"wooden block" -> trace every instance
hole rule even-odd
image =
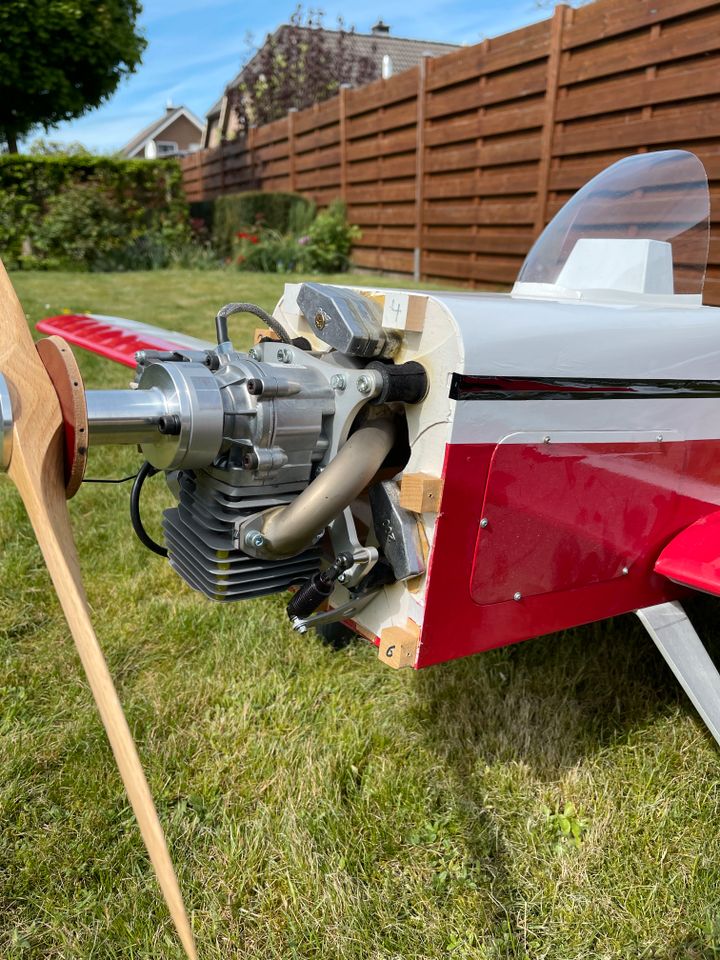
[[[273,331],[265,327],[263,328],[256,328],[254,332],[253,341],[253,346],[258,344],[264,338],[268,338],[279,341],[279,336]]]
[[[408,619],[406,627],[393,626],[384,628],[381,632],[378,658],[394,669],[400,669],[406,667],[413,667],[416,659],[420,633],[420,627],[412,621]]]
[[[443,479],[422,473],[416,474],[403,474],[401,482],[400,497],[400,505],[404,508],[416,513],[435,513],[439,512],[443,483]]]
[[[382,323],[383,327],[414,332],[419,332],[423,330],[428,301],[428,297],[424,295],[417,295],[398,292],[393,292],[386,295],[384,299]]]

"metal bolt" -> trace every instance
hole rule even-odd
[[[549,444],[551,441],[551,437],[548,435],[547,435],[543,437],[543,443],[545,444]]]
[[[333,389],[340,391],[345,391],[347,384],[347,380],[344,374],[334,374],[331,378],[330,382]]]
[[[362,375],[357,378],[356,385],[358,391],[362,394],[367,394],[371,392],[373,385],[371,378],[366,375]]]
[[[265,538],[258,530],[249,530],[245,536],[245,544],[249,547],[259,549],[263,547],[265,543]]]
[[[252,359],[256,361],[261,361],[261,352],[255,348],[251,348],[249,351],[248,356]]]
[[[658,434],[656,439],[657,439],[658,442],[662,442],[663,440],[663,436],[662,434]]]
[[[317,330],[321,331],[325,328],[328,318],[326,314],[321,310],[316,313],[314,320],[314,324]]]
[[[308,628],[305,623],[295,616],[291,621],[291,624],[294,630],[301,634],[305,634]]]
[[[292,352],[284,348],[280,348],[277,352],[277,359],[281,362],[287,364],[291,363],[293,356]]]
[[[489,524],[489,520],[486,518],[482,518],[480,522],[480,526],[485,529]]]
[[[338,582],[343,583],[343,584],[347,581],[348,577],[346,573],[343,573],[338,576]]]
[[[522,595],[519,591],[514,593],[513,598],[515,601],[519,601],[522,599]]]
[[[180,416],[176,414],[172,414],[170,415],[163,415],[158,420],[158,430],[160,434],[167,436],[176,436],[181,433],[182,425]]]
[[[622,569],[622,574],[626,576],[627,575],[629,574],[629,568],[626,566],[625,565]]]

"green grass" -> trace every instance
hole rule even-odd
[[[312,636],[300,637],[287,627],[282,596],[228,607],[206,603],[134,540],[128,520],[128,486],[85,485],[71,505],[93,615],[165,824],[203,958],[308,958],[330,960],[643,958],[705,960],[720,956],[720,756],[652,645],[631,617],[546,638],[416,673],[387,670],[364,641],[334,653]],[[0,956],[4,958],[177,958],[181,957],[85,682],[18,496],[7,480],[0,483],[0,581]],[[164,272],[122,275],[18,274],[13,278],[31,321],[62,308],[121,314],[211,338],[215,309],[228,300],[249,299],[271,308],[281,292],[281,278],[229,273]],[[87,386],[124,386],[130,372],[79,351]],[[138,461],[131,450],[92,451],[90,476],[131,473]],[[716,635],[714,606],[700,603],[693,610],[706,636]],[[168,503],[159,478],[150,483],[146,515]],[[256,323],[233,318],[234,328],[247,334]]]

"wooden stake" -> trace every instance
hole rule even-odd
[[[14,418],[12,455],[8,472],[21,495],[75,643],[162,892],[188,959],[196,960],[197,955],[193,937],[163,832],[130,730],[91,622],[66,502],[63,463],[63,433],[60,406],[50,379],[34,346],[22,308],[4,268],[0,262],[0,371],[6,378],[11,394]]]

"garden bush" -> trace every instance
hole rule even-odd
[[[345,205],[340,201],[336,201],[318,214],[308,231],[305,249],[306,262],[309,269],[316,272],[342,272],[348,269],[351,249],[355,240],[359,239],[361,233],[358,227],[347,223]]]
[[[295,221],[301,228],[283,233],[260,224],[253,229],[244,229],[235,232],[234,258],[239,269],[281,273],[294,272],[342,272],[348,268],[352,244],[360,235],[359,229],[347,223],[345,205],[337,200],[326,209],[317,214],[311,223],[299,218]]]
[[[147,269],[166,266],[190,258],[208,259],[207,251],[194,249],[179,165],[173,161],[128,160],[84,155],[62,155],[42,156],[0,155],[0,255],[8,266],[96,270]]]
[[[315,205],[311,200],[294,193],[250,191],[243,193],[226,195],[215,199],[212,214],[212,245],[221,257],[226,258],[232,255],[237,231],[242,230],[267,229],[282,235],[291,234],[299,235],[307,231],[315,215]]]

